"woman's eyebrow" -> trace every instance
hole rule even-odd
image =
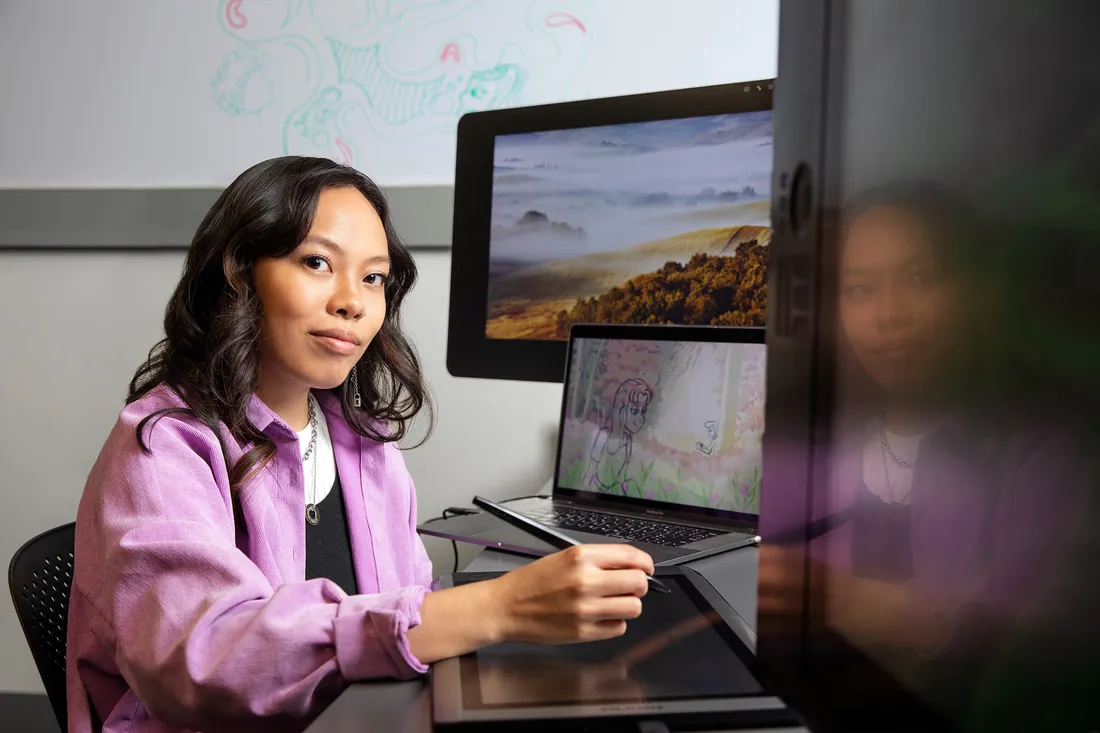
[[[345,250],[337,243],[333,240],[322,235],[311,234],[307,236],[305,241],[316,243],[328,248],[341,255],[346,255]],[[372,265],[383,264],[390,265],[390,258],[387,253],[382,255],[374,255],[365,259],[365,264]]]
[[[321,235],[311,234],[307,236],[305,241],[322,245],[340,254],[344,254],[343,248],[333,240]]]
[[[936,256],[930,252],[921,252],[911,256],[904,261],[901,266],[904,269],[911,268],[917,266],[929,264],[935,264],[937,260]]]
[[[873,277],[876,271],[873,269],[862,267],[846,267],[841,270],[841,275],[845,277]]]

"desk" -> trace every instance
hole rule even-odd
[[[417,681],[356,684],[345,691],[309,728],[309,733],[366,733],[370,731],[385,731],[389,733],[431,733],[430,693],[426,683]],[[746,547],[695,561],[687,565],[702,574],[754,630],[756,626],[756,590],[758,550],[754,547]],[[466,571],[506,571],[530,562],[533,558],[485,549],[466,567]],[[758,733],[807,733],[804,728],[770,728]],[[737,733],[755,733],[742,730]]]

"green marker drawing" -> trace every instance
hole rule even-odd
[[[345,100],[343,93],[338,87],[323,88],[313,101],[301,107],[288,117],[284,130],[284,154],[300,151],[298,143],[312,147],[314,152],[323,153],[345,164],[354,164],[359,152],[350,131],[352,126],[348,118],[354,115],[366,115],[366,110],[354,101]]]
[[[290,0],[287,10],[287,12],[281,27],[285,29],[294,21],[301,9],[303,0]]]
[[[434,134],[453,134],[457,120],[465,113],[523,104],[532,70],[567,57],[577,61],[587,54],[591,3],[587,0],[562,0],[561,5],[532,0],[522,12],[514,37],[490,40],[481,31],[485,21],[476,0],[275,0],[267,7],[249,5],[248,0],[217,0],[218,23],[238,44],[221,58],[209,81],[212,100],[221,113],[234,117],[255,117],[259,124],[280,121],[283,152],[323,155],[349,163],[359,158],[363,145],[373,139],[410,140]],[[568,79],[578,69],[572,69],[557,76]],[[498,35],[507,26],[491,27]],[[390,56],[402,59],[395,67]],[[410,48],[411,39],[422,39]],[[409,53],[423,46],[423,53]]]
[[[232,116],[258,114],[270,106],[274,100],[274,84],[264,70],[270,60],[267,54],[261,47],[254,45],[247,45],[234,50],[226,55],[210,82],[211,90],[215,103],[221,111]]]
[[[490,109],[502,106],[518,94],[525,76],[519,66],[511,64],[501,64],[486,70],[473,72],[462,84],[448,88],[448,75],[441,74],[430,80],[419,82],[405,81],[387,72],[380,63],[380,48],[378,44],[367,47],[355,47],[331,38],[329,42],[338,67],[338,82],[356,85],[364,92],[373,112],[389,125],[402,125],[425,115],[448,116],[458,117],[469,111]]]

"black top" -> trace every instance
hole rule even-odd
[[[335,582],[351,596],[358,593],[346,515],[346,509],[338,475],[331,490],[317,506],[320,520],[316,526],[306,523],[306,563],[305,576],[307,580],[319,577],[325,577]]]
[[[911,546],[911,506],[884,502],[862,483],[853,520],[853,575],[890,582],[905,582],[913,577],[913,560]]]

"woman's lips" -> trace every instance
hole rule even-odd
[[[879,345],[871,349],[871,352],[874,356],[892,361],[896,361],[909,359],[913,357],[918,353],[920,345],[915,341],[898,341]]]
[[[324,348],[333,353],[345,356],[354,354],[358,348],[358,345],[348,338],[341,336],[331,335],[319,332],[311,334]]]

